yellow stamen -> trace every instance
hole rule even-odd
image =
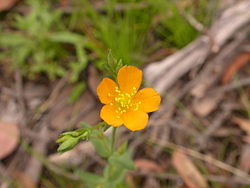
[[[117,107],[117,110],[115,112],[120,115],[127,112],[130,108],[135,111],[139,110],[139,106],[140,106],[142,102],[141,101],[134,103],[133,100],[134,95],[138,92],[137,91],[136,87],[133,87],[133,91],[131,93],[127,93],[123,92],[117,87],[115,87],[115,91],[117,94],[115,98],[114,99],[115,103]]]

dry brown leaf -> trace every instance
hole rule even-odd
[[[218,129],[213,135],[213,136],[218,137],[225,137],[233,135],[239,135],[241,134],[241,130],[240,130],[237,128],[222,127]]]
[[[240,157],[239,166],[240,169],[244,171],[249,172],[250,168],[250,144],[246,144],[242,149]]]
[[[17,1],[18,0],[0,0],[0,11],[7,10],[13,6]]]
[[[70,4],[70,0],[61,0],[60,2],[60,6],[63,7],[68,7]]]
[[[241,129],[244,130],[250,137],[250,121],[249,120],[236,117],[232,117],[234,118],[232,119],[234,123],[235,123],[240,126]]]
[[[133,163],[135,163],[135,167],[140,170],[147,171],[161,172],[165,170],[160,166],[160,165],[153,161],[145,159],[138,159]]]
[[[250,144],[250,136],[244,136],[242,139],[243,141],[249,144]]]
[[[204,97],[206,90],[207,92],[207,88],[208,88],[210,83],[208,79],[206,80],[205,80],[198,84],[194,86],[194,87],[190,92],[191,95],[196,98],[200,98]]]
[[[235,58],[229,66],[225,71],[223,76],[222,77],[222,82],[223,84],[227,84],[232,78],[235,74],[237,72],[246,64],[250,61],[250,53],[242,53],[242,54]]]
[[[197,101],[198,102],[193,103],[192,107],[195,113],[201,117],[205,117],[211,113],[212,111],[216,109],[219,104],[220,100],[222,99],[222,95],[217,95],[215,96],[211,96],[202,98]]]
[[[18,143],[20,134],[19,130],[16,124],[15,123],[7,122],[0,122],[0,149],[0,159],[2,159],[8,156],[16,147]]]
[[[20,187],[25,188],[34,188],[38,187],[36,185],[29,176],[28,176],[23,172],[17,170],[13,172],[12,176],[17,182]]]
[[[185,155],[181,149],[179,149],[175,151],[172,157],[172,163],[173,165],[184,181],[190,188],[207,188],[209,187],[206,181],[198,170],[189,158]]]

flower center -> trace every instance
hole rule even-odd
[[[115,101],[117,102],[118,106],[120,106],[122,108],[126,109],[130,107],[131,105],[131,98],[132,96],[130,94],[126,93],[118,93],[118,95],[119,96],[115,97]]]
[[[134,111],[137,111],[139,108],[140,103],[141,105],[141,101],[140,101],[137,103],[132,102],[133,97],[136,93],[137,92],[135,87],[134,87],[132,92],[131,93],[127,93],[123,92],[117,87],[116,86],[115,91],[117,94],[114,99],[115,101],[116,106],[118,107],[116,111],[115,111],[117,114],[116,118],[120,118],[121,115],[126,112],[130,109]],[[115,104],[111,103],[110,103],[111,106]]]
[[[132,97],[136,94],[136,88],[133,88],[133,92],[131,93],[126,93],[120,92],[122,91],[118,89],[118,86],[117,88],[116,86],[115,91],[117,93],[117,97],[116,95],[115,100],[119,108],[117,109],[122,112],[126,112],[126,110],[132,106],[131,99],[132,101]]]

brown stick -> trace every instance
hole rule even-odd
[[[250,175],[245,172],[234,167],[216,159],[212,157],[201,153],[191,149],[178,145],[175,144],[170,142],[166,142],[162,143],[158,140],[150,140],[149,143],[153,144],[157,144],[155,145],[161,147],[166,147],[174,150],[179,149],[180,149],[188,155],[195,158],[206,162],[224,170],[230,172],[236,176],[243,179],[248,182],[250,182]]]
[[[157,62],[151,64],[145,68],[145,77],[146,81],[154,85],[154,88],[161,93],[168,89],[182,76],[186,73],[193,68],[203,64],[208,57],[215,52],[217,53],[220,49],[227,41],[235,36],[244,26],[248,26],[249,30],[250,16],[250,1],[246,0],[235,5],[231,8],[223,12],[221,16],[212,26],[209,32],[213,39],[211,42],[211,37],[204,35],[199,38],[193,42],[183,49],[170,56],[166,58],[161,61]],[[247,32],[245,36],[247,38]]]

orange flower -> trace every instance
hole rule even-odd
[[[137,68],[133,66],[123,66],[119,71],[117,77],[118,85],[112,80],[108,78],[104,78],[99,85],[97,89],[97,94],[101,102],[101,103],[105,104],[101,110],[100,116],[106,123],[115,127],[121,126],[123,124],[129,129],[133,131],[140,130],[145,128],[148,122],[148,115],[147,113],[155,111],[158,109],[161,99],[159,94],[151,88],[145,88],[138,91],[141,84],[142,78],[142,71]]]

